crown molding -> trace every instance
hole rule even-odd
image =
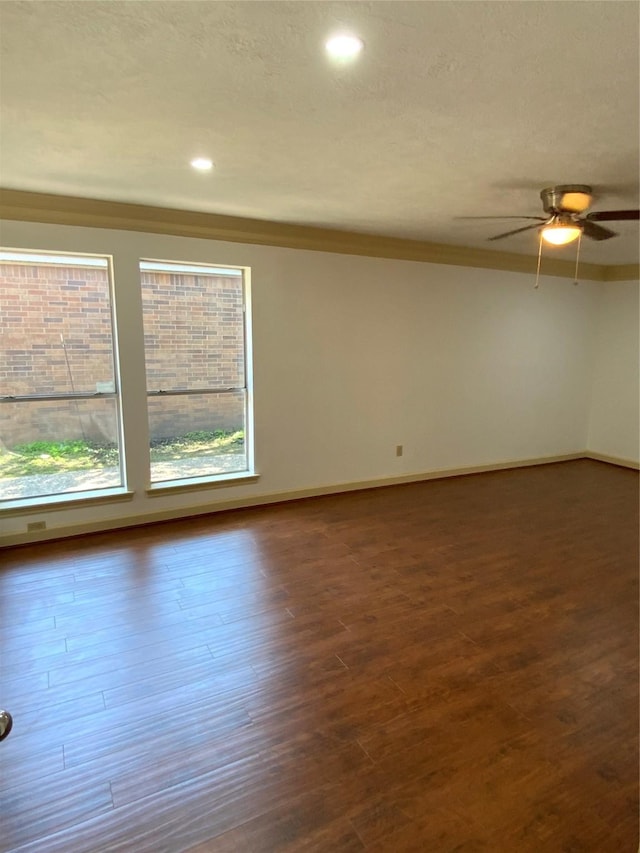
[[[609,282],[634,281],[640,279],[640,264],[628,264],[624,265],[604,266],[604,281]]]
[[[373,235],[315,227],[136,204],[4,189],[0,189],[0,219],[133,231],[307,250],[526,273],[535,273],[536,259],[526,255]],[[638,277],[638,265],[608,266],[584,263],[580,269],[580,279],[599,281],[621,281]],[[574,262],[543,257],[541,275],[574,278]]]

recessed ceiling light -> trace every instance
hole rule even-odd
[[[332,37],[328,40],[325,45],[327,51],[333,58],[345,60],[355,58],[362,50],[364,45],[362,40],[355,36],[343,34]]]
[[[190,165],[195,169],[201,171],[210,171],[213,167],[213,162],[207,158],[199,157],[191,160]]]

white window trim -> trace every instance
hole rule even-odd
[[[113,391],[78,392],[54,394],[0,395],[0,404],[5,403],[102,399],[113,399],[115,403],[115,416],[118,441],[118,463],[120,484],[99,489],[90,489],[18,498],[0,499],[0,511],[24,508],[36,508],[94,500],[112,496],[125,497],[130,494],[127,484],[125,457],[125,440],[122,409],[122,396],[120,386],[120,367],[116,315],[113,256],[105,253],[88,254],[41,250],[9,249],[0,249],[0,262],[32,264],[72,266],[80,268],[99,268],[108,270],[108,288],[113,368],[114,374]]]
[[[244,440],[246,468],[233,472],[150,482],[146,492],[148,496],[211,486],[235,485],[241,482],[255,482],[258,478],[255,468],[253,394],[253,344],[251,318],[251,268],[246,266],[220,265],[203,262],[194,262],[146,258],[139,258],[139,271],[152,271],[182,274],[209,275],[215,276],[228,275],[242,277],[244,365],[244,386],[219,388],[202,388],[167,390],[159,389],[151,391],[147,388],[147,397],[165,397],[204,393],[208,394],[236,392],[243,392],[245,397],[244,414]]]

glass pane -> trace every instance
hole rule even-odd
[[[122,481],[117,439],[118,432],[116,399],[99,398],[79,401],[28,401],[16,403],[0,403],[0,499],[10,500],[84,491],[121,486]]]
[[[202,267],[202,274],[176,272],[178,265],[166,264],[166,270],[146,269],[163,265],[141,262],[141,280],[143,303],[147,383],[148,390],[186,390],[200,388],[245,387],[243,292],[243,278],[240,271]]]
[[[0,260],[1,318],[3,333],[0,337],[0,396],[82,392],[114,391],[114,368],[109,281],[109,266],[106,258],[53,258],[47,263],[47,256],[38,256],[41,260]],[[4,253],[5,257],[30,257],[23,255]]]
[[[248,469],[245,445],[245,392],[222,394],[210,394],[152,397],[148,398],[151,450],[151,479],[153,483],[244,471]]]

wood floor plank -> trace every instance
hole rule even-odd
[[[64,770],[64,759],[63,746],[48,742],[42,743],[32,740],[27,743],[23,740],[16,739],[11,734],[11,740],[3,741],[2,754],[0,761],[0,792],[8,789],[40,780]],[[0,850],[2,845],[0,832]],[[19,822],[23,819],[19,816]]]
[[[0,853],[333,853],[337,851],[541,853],[631,853],[638,848],[638,474],[601,463],[580,461],[317,498],[7,550],[0,571],[1,702],[15,714],[14,731],[0,747]]]
[[[84,774],[78,776],[62,771],[36,779],[31,779],[29,783],[7,789],[2,794],[2,843],[8,849],[25,842],[36,841],[51,834],[113,810],[113,803],[109,781],[98,781]]]

